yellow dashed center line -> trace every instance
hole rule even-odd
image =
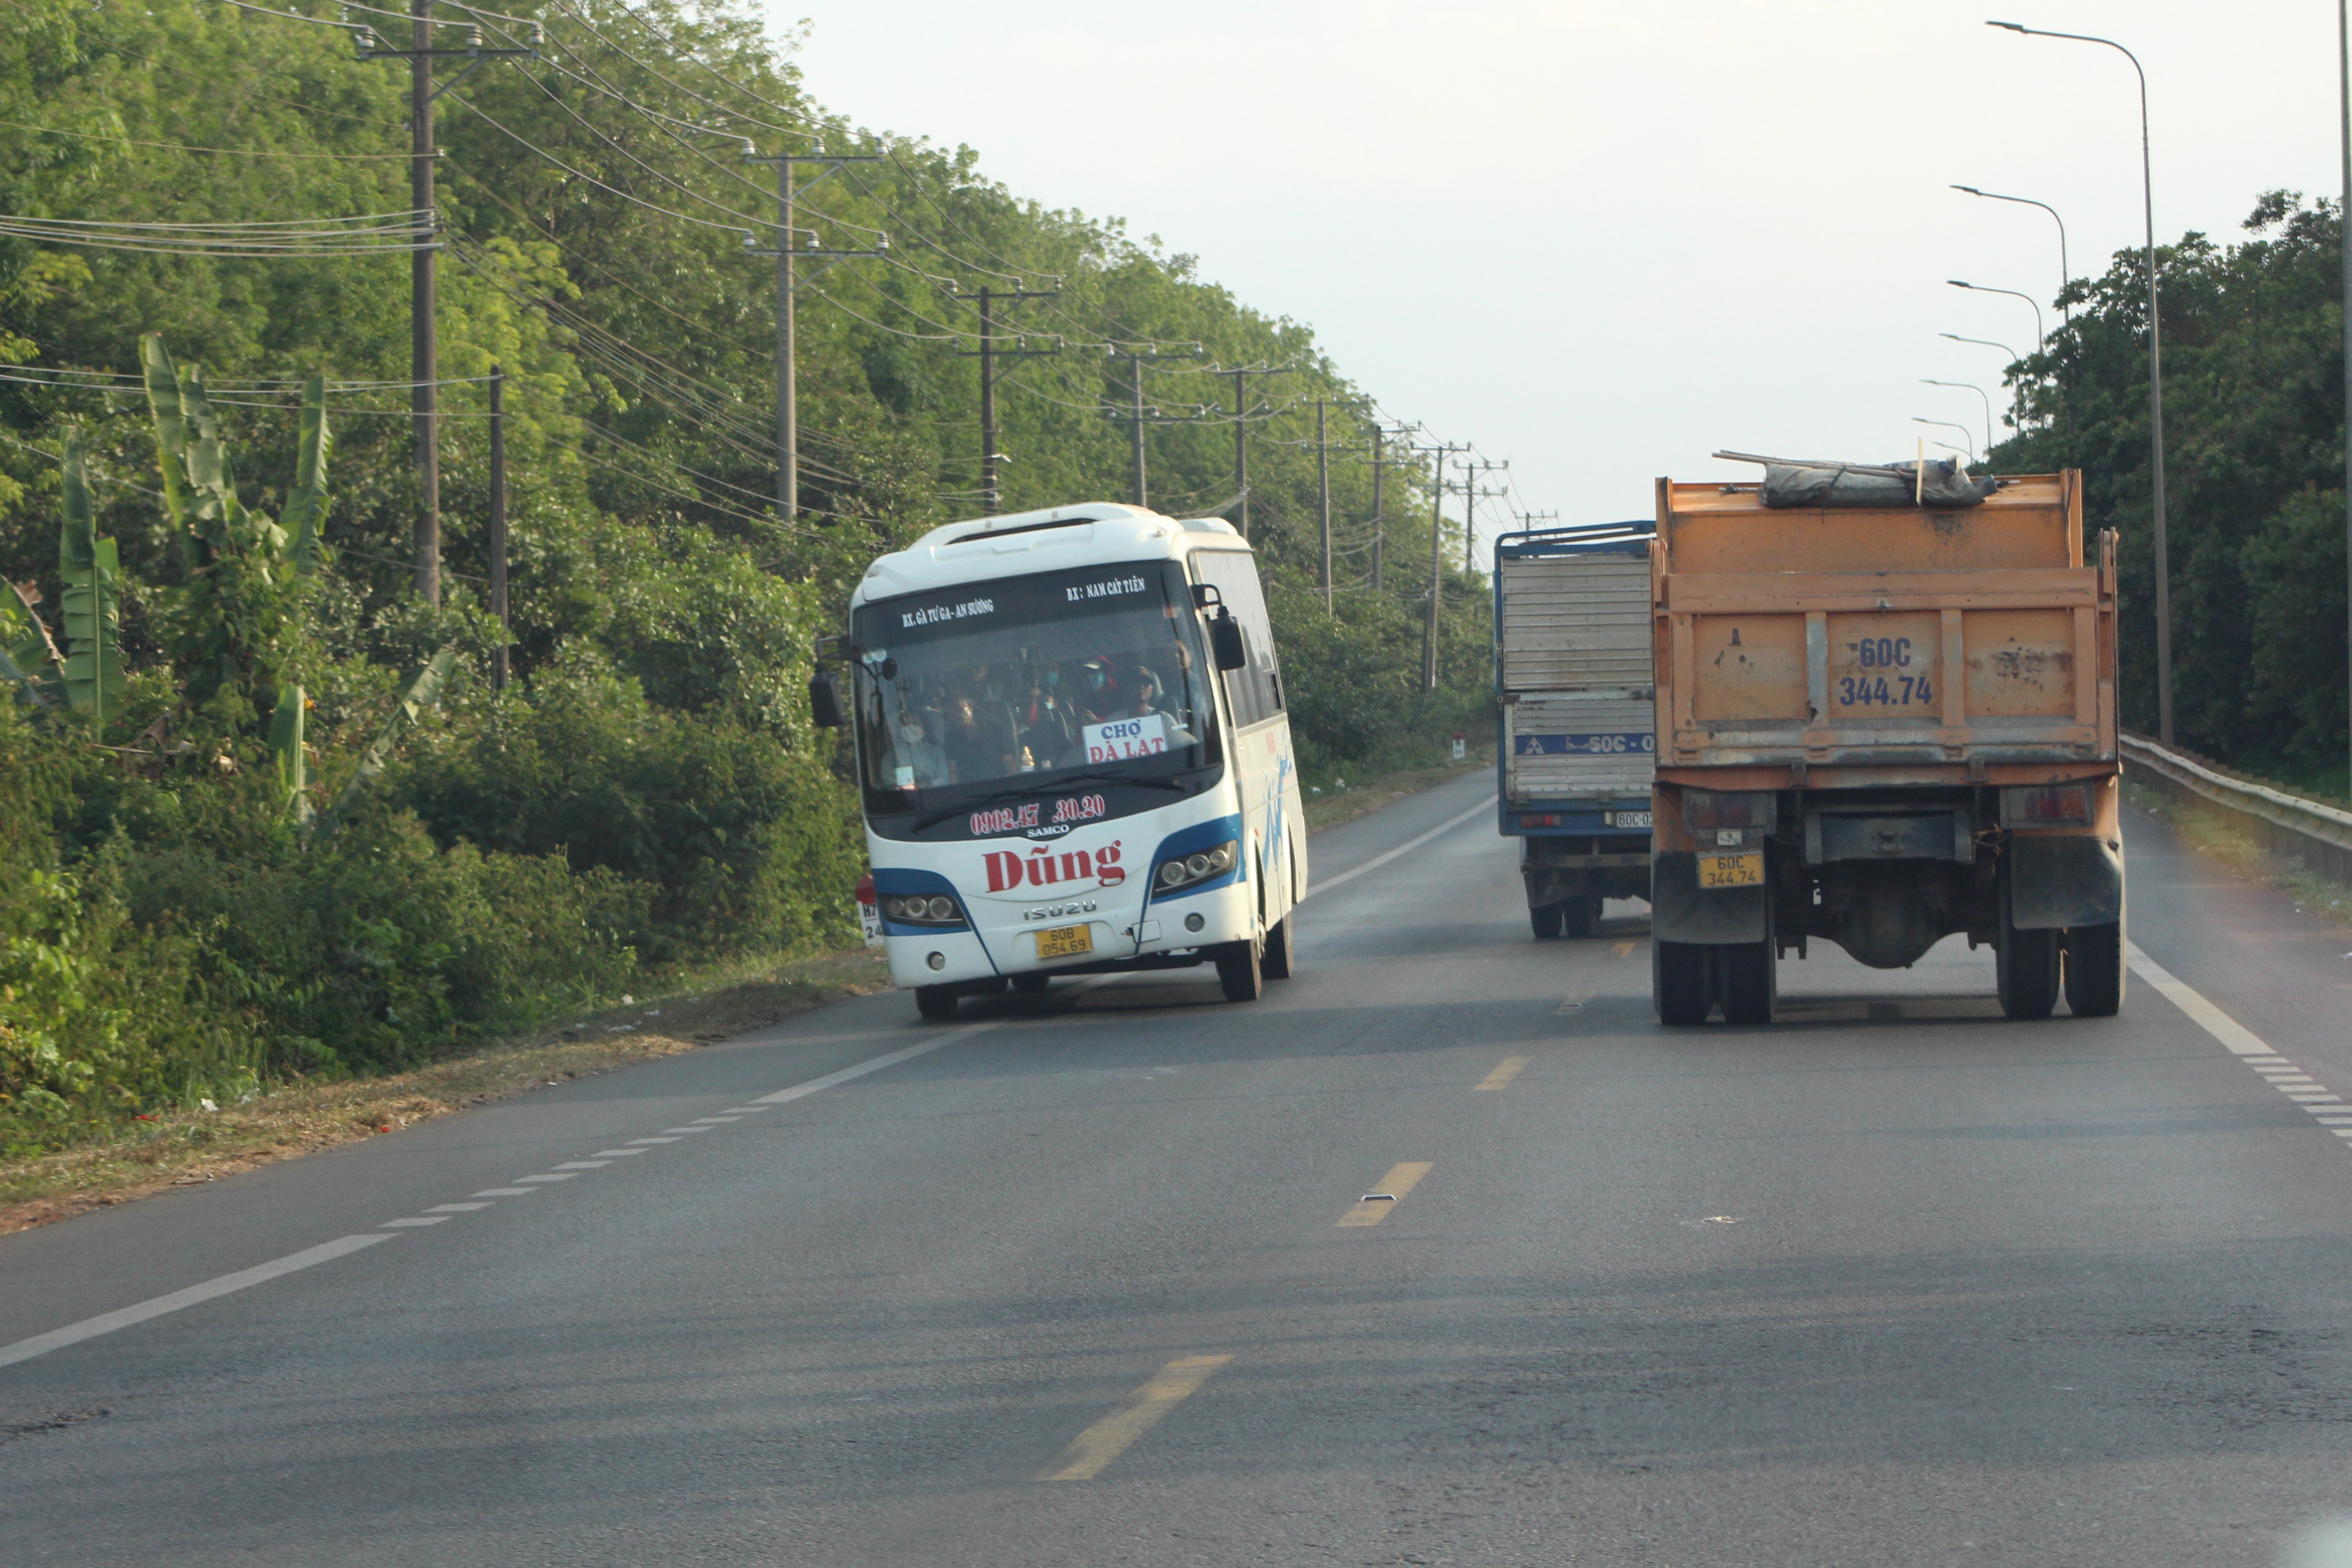
[[[1381,1223],[1432,1168],[1432,1163],[1409,1162],[1397,1163],[1386,1174],[1371,1194],[1357,1204],[1336,1222],[1339,1226],[1375,1226]]]
[[[1049,1481],[1086,1480],[1095,1477],[1177,1405],[1199,1389],[1213,1372],[1233,1359],[1228,1353],[1181,1357],[1171,1361],[1108,1415],[1081,1432],[1037,1479]]]
[[[1630,956],[1636,944],[1633,940],[1617,942],[1612,947],[1612,956],[1620,958]]]
[[[1480,1091],[1498,1091],[1507,1087],[1530,1062],[1532,1058],[1526,1057],[1508,1057],[1501,1062],[1474,1088]]]

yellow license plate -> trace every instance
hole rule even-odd
[[[1712,889],[1760,886],[1764,879],[1762,852],[1757,851],[1734,855],[1702,855],[1698,857],[1699,885],[1704,889]]]
[[[1087,923],[1040,931],[1037,934],[1037,952],[1040,960],[1091,953],[1092,949],[1091,928]]]

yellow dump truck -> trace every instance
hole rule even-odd
[[[1776,1008],[1778,961],[1824,939],[1875,968],[1907,968],[1949,933],[1996,947],[1999,1000],[2011,1018],[2047,1017],[2062,988],[2074,1016],[2113,1016],[2124,989],[2124,878],[2118,810],[2116,534],[2104,531],[2086,552],[2080,471],[1985,480],[1935,462],[1884,467],[1772,463],[1762,483],[1657,483],[1657,534],[1651,547],[1657,750],[1654,803],[1654,997],[1664,1023],[1769,1022]]]

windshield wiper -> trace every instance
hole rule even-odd
[[[1105,770],[1097,770],[1068,774],[1054,781],[1050,785],[1029,785],[1003,788],[929,815],[917,821],[910,831],[919,833],[954,816],[1012,801],[1057,792],[1065,786],[1083,782],[1098,782],[1128,784],[1183,795],[1191,793],[1190,786],[1176,779],[1132,776]]]

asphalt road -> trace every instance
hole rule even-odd
[[[924,1026],[898,994],[846,1003],[740,1041],[524,1097],[331,1153],[0,1239],[0,1562],[13,1563],[898,1564],[1456,1563],[1491,1565],[2273,1564],[2295,1530],[2352,1505],[2352,1132],[2326,1086],[2352,1087],[2352,941],[2130,822],[2132,932],[2147,956],[2116,1020],[2001,1021],[1989,957],[1947,942],[1912,972],[1875,973],[1829,952],[1783,968],[1790,1019],[1771,1029],[1661,1030],[1651,1017],[1642,906],[1621,906],[1593,941],[1536,944],[1479,775],[1318,837],[1297,975],[1252,1007],[1223,1005],[1207,970],[1090,984]],[[188,1289],[203,1299],[132,1322],[107,1316]]]

